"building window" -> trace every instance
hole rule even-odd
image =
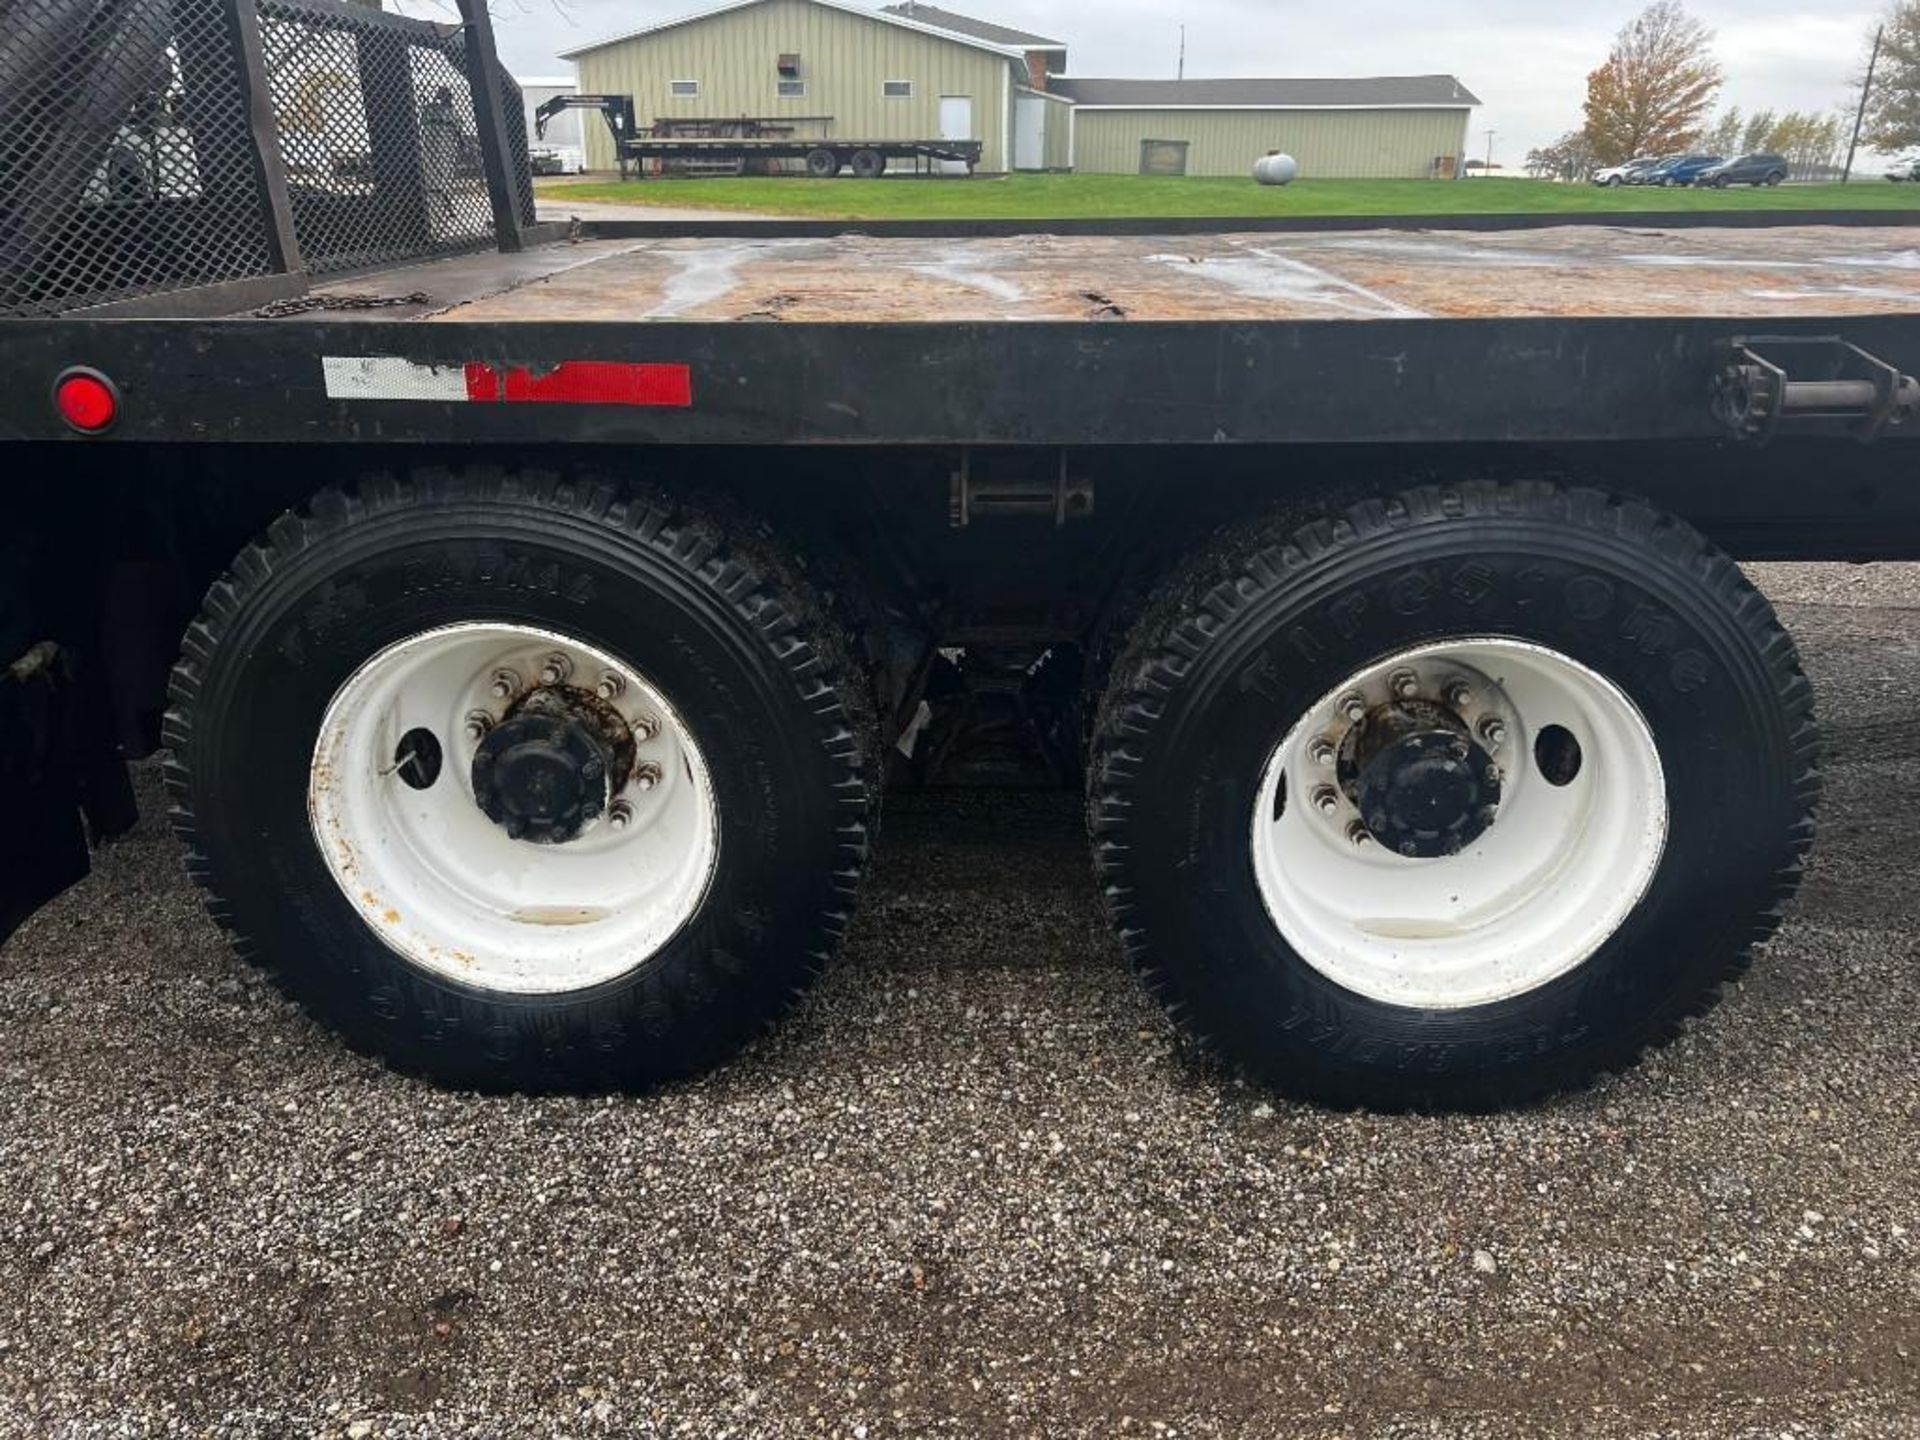
[[[674,80],[670,82],[670,97],[676,99],[684,99],[699,98],[701,91],[700,82],[696,80]]]
[[[779,98],[804,98],[807,93],[807,83],[803,80],[779,80],[777,84],[777,94]]]
[[[913,81],[908,80],[888,80],[883,82],[883,98],[912,98],[914,91]]]

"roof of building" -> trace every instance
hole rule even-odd
[[[1024,70],[1024,46],[997,42],[935,24],[917,17],[870,9],[851,0],[809,0],[814,4],[991,52],[1021,62]],[[765,2],[761,0],[723,0],[704,9],[596,39],[559,52],[559,59],[569,59],[614,44],[650,35]],[[918,7],[924,11],[932,7]]]
[[[1081,105],[1129,108],[1385,108],[1389,107],[1468,108],[1482,103],[1452,75],[1351,78],[1248,78],[1169,80],[1052,77],[1048,87]]]
[[[1032,50],[1066,50],[1064,42],[978,19],[914,0],[902,0],[898,3],[882,6],[884,12],[997,45]]]

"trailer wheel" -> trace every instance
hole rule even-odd
[[[864,864],[878,771],[872,706],[839,633],[793,562],[756,527],[661,498],[494,472],[439,473],[319,495],[305,513],[285,515],[212,588],[173,677],[166,771],[193,872],[241,949],[353,1044],[408,1070],[475,1087],[536,1089],[648,1085],[714,1065],[763,1030],[824,962],[848,916]]]
[[[1248,524],[1207,549],[1161,587],[1115,666],[1097,721],[1088,802],[1098,870],[1127,955],[1190,1033],[1262,1082],[1324,1102],[1380,1108],[1491,1108],[1525,1101],[1625,1065],[1710,1005],[1776,923],[1810,844],[1819,780],[1811,695],[1789,638],[1735,565],[1677,518],[1595,492],[1477,484],[1412,491],[1308,524]]]
[[[854,152],[851,158],[851,168],[855,177],[863,179],[878,179],[884,173],[886,166],[885,157],[877,150],[866,148]]]
[[[835,152],[823,147],[809,151],[805,159],[807,173],[814,178],[832,178],[838,174],[841,162]]]

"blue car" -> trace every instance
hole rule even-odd
[[[1693,184],[1704,172],[1723,163],[1723,156],[1703,153],[1692,153],[1670,158],[1657,166],[1649,177],[1647,183],[1663,186],[1684,186]]]

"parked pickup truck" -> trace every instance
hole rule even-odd
[[[504,1090],[651,1085],[721,1063],[794,1002],[850,924],[890,786],[1081,786],[1093,869],[1123,954],[1187,1032],[1259,1083],[1340,1105],[1486,1108],[1520,1102],[1629,1064],[1711,1004],[1780,921],[1808,855],[1821,783],[1814,702],[1790,637],[1735,557],[1920,557],[1913,425],[1920,340],[1905,231],[1861,215],[1770,231],[1487,217],[1368,219],[1356,234],[1309,222],[538,224],[517,119],[479,0],[456,29],[331,0],[175,0],[173,28],[24,0],[42,58],[1,91],[20,138],[0,159],[0,432],[11,503],[0,537],[0,927],[15,924],[132,818],[123,757],[152,753],[187,864],[236,948],[354,1046],[442,1082]],[[196,186],[94,198],[93,179],[166,73],[169,145],[192,147]],[[349,176],[288,174],[278,139],[288,127],[367,161]],[[366,73],[315,85],[346,54]],[[102,949],[125,916],[90,917]],[[1681,257],[1687,284],[1647,283]]]

